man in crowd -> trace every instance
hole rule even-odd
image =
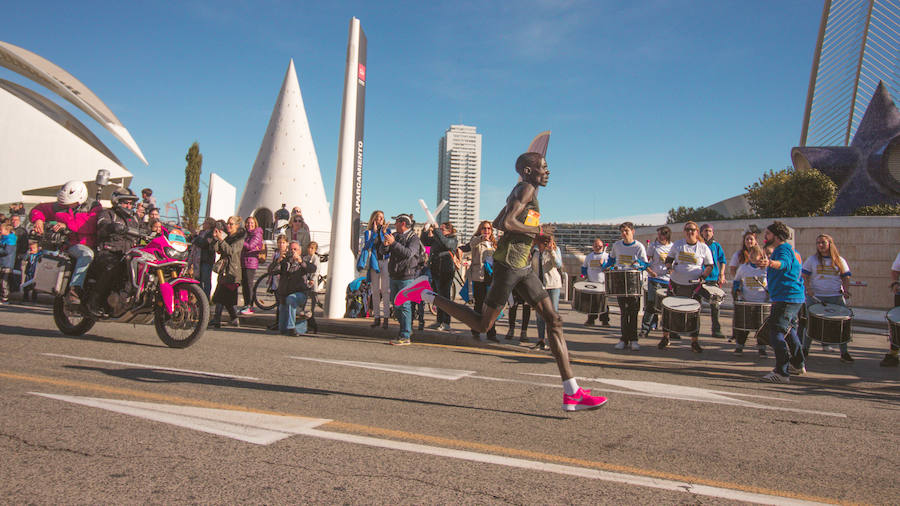
[[[399,292],[413,284],[417,279],[424,263],[424,251],[419,236],[412,229],[413,222],[411,216],[407,214],[401,214],[395,218],[395,232],[384,237],[384,245],[389,251],[388,268],[390,279],[390,295],[392,300],[396,298]],[[412,320],[412,308],[410,299],[398,305],[399,334],[397,340],[392,340],[390,344],[401,346],[411,344]]]
[[[667,226],[663,226],[657,229],[657,239],[651,243],[647,252],[648,260],[650,264],[647,270],[649,276],[641,328],[641,335],[646,336],[658,324],[659,316],[654,309],[656,304],[657,290],[668,287],[670,279],[666,260],[672,247],[671,236],[671,229]]]
[[[900,306],[900,253],[898,253],[891,267],[891,278],[892,282],[890,286],[893,296],[893,303],[894,307]],[[880,363],[881,367],[898,367],[900,364],[900,348],[895,343],[891,342],[889,350]]]
[[[581,269],[581,274],[587,281],[595,283],[605,290],[605,278],[603,272],[603,264],[608,260],[608,255],[604,250],[604,244],[601,238],[595,238],[592,245],[592,251],[587,254],[583,265]],[[599,307],[599,302],[597,308],[591,307],[587,319],[584,324],[586,326],[593,326],[598,317],[604,327],[609,326],[609,310],[604,298],[603,307]],[[597,312],[593,312],[596,308]]]
[[[713,285],[721,289],[725,284],[725,276],[726,258],[724,249],[719,242],[714,239],[714,226],[708,223],[701,226],[700,231],[701,237],[710,250],[713,258],[713,264],[712,269],[703,282],[709,285]],[[712,336],[719,338],[725,338],[725,336],[721,331],[721,326],[719,320],[719,313],[721,300],[713,297],[708,297],[710,309],[712,328]]]
[[[613,244],[609,258],[603,267],[607,268],[628,270],[645,268],[649,265],[644,245],[634,239],[634,226],[632,222],[625,222],[619,225],[619,230],[622,238]],[[620,350],[627,348],[637,352],[640,348],[638,341],[638,315],[640,308],[640,297],[636,295],[618,295],[617,301],[621,311],[621,317],[620,321],[621,335],[620,341],[615,345],[615,349]]]
[[[770,343],[776,354],[776,368],[760,379],[774,383],[788,383],[791,374],[800,375],[805,373],[804,359],[797,330],[798,313],[805,299],[804,285],[801,276],[801,263],[793,248],[787,241],[790,236],[790,231],[784,223],[775,220],[765,231],[765,246],[774,248],[770,257],[761,259],[758,266],[767,269],[767,282],[772,308],[769,319],[770,325]]]
[[[148,188],[143,188],[141,191],[142,202],[146,210],[150,211],[149,210],[157,207],[155,197],[153,197],[153,193],[152,189]]]
[[[540,226],[540,212],[537,196],[538,188],[547,185],[550,172],[545,158],[540,153],[530,152],[519,156],[515,164],[515,170],[522,179],[512,190],[505,204],[493,222],[494,229],[504,231],[495,250],[493,280],[485,300],[483,313],[479,314],[464,305],[458,304],[433,292],[426,277],[417,278],[407,287],[399,291],[394,301],[396,305],[423,300],[434,303],[440,308],[478,332],[485,332],[492,327],[513,290],[517,291],[527,302],[535,308],[547,324],[551,350],[555,358],[563,384],[563,410],[568,411],[596,409],[608,402],[605,397],[595,396],[579,387],[572,371],[566,343],[562,331],[562,319],[553,306],[549,295],[531,266],[530,259],[531,250],[535,243],[549,242],[550,236],[544,235]]]
[[[90,297],[89,307],[98,313],[103,310],[114,282],[125,277],[125,265],[122,261],[124,254],[136,244],[138,239],[135,233],[139,230],[140,225],[132,211],[138,198],[133,191],[127,188],[120,188],[113,191],[111,197],[112,208],[103,210],[99,213],[97,222],[98,238],[94,270],[96,277],[96,283]],[[110,311],[115,308],[105,308]]]

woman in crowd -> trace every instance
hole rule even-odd
[[[308,297],[310,301],[310,309],[309,316],[307,321],[309,333],[318,333],[318,327],[315,318],[315,314],[317,303],[317,283],[318,271],[320,264],[320,259],[317,253],[318,243],[312,240],[308,246],[305,254],[302,259],[316,268],[309,275],[309,293]],[[385,264],[385,271],[387,268],[387,264]],[[385,317],[385,322],[387,321],[387,317]]]
[[[461,252],[471,252],[471,264],[469,269],[468,278],[473,283],[474,307],[476,312],[481,313],[486,294],[491,282],[492,256],[496,246],[496,240],[493,233],[491,221],[482,221],[470,242],[460,247]],[[494,341],[499,341],[496,337],[496,330],[493,326],[487,333],[487,339]],[[480,334],[472,329],[472,335],[477,338]]]
[[[214,246],[216,241],[213,236],[216,220],[212,218],[206,218],[203,223],[200,231],[194,239],[191,246],[198,251],[198,265],[197,278],[208,298],[211,296],[211,279],[212,269],[215,262],[215,255]]]
[[[563,266],[561,252],[551,234],[549,242],[540,242],[537,247],[533,250],[531,263],[533,271],[537,273],[544,287],[550,296],[554,309],[558,311],[560,292],[562,285],[562,276],[560,270]],[[536,325],[538,333],[538,341],[535,347],[544,350],[550,349],[545,340],[545,322],[538,312]]]
[[[452,295],[452,284],[456,270],[454,255],[458,246],[455,227],[449,222],[443,222],[438,230],[433,226],[426,227],[422,234],[422,243],[426,246],[430,246],[431,250],[429,263],[435,285],[435,292],[449,299]],[[438,308],[436,323],[428,327],[434,329],[441,328],[446,331],[450,331],[450,315]]]
[[[244,306],[240,313],[246,315],[254,314],[253,305],[253,293],[255,274],[259,266],[260,252],[265,252],[265,245],[263,241],[263,229],[259,227],[256,218],[251,216],[246,219],[245,224],[246,235],[244,241],[241,254],[241,262],[242,272],[241,283]]]
[[[221,318],[223,307],[228,311],[232,326],[239,326],[238,314],[235,307],[237,303],[237,292],[241,282],[242,271],[241,260],[241,253],[246,233],[241,226],[242,219],[238,216],[232,216],[224,223],[218,222],[213,234],[216,240],[215,251],[221,255],[218,274],[216,291],[210,301],[216,304],[214,319],[210,322],[210,327],[221,328]]]
[[[294,207],[290,221],[290,229],[286,230],[287,239],[290,241],[297,241],[303,250],[308,247],[308,245],[311,239],[309,228],[302,216],[302,214],[299,207]]]
[[[377,327],[383,324],[384,329],[388,327],[391,306],[390,293],[390,282],[388,270],[389,254],[388,250],[384,243],[385,236],[393,233],[385,221],[384,212],[377,210],[371,214],[368,226],[364,233],[364,241],[357,267],[360,271],[365,269],[367,278],[369,280],[372,300],[371,306],[375,317],[372,327]]]
[[[816,303],[834,304],[846,307],[845,297],[850,298],[849,283],[851,275],[849,266],[844,258],[840,256],[837,245],[829,234],[819,234],[816,240],[816,253],[808,257],[802,265],[801,272],[804,284],[807,308]],[[848,350],[848,343],[840,343],[841,361],[849,363],[854,361]],[[808,357],[811,340],[807,328],[802,337],[804,355]],[[823,343],[823,347],[827,352],[827,347]]]

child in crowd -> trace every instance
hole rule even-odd
[[[16,252],[16,244],[17,238],[13,231],[12,227],[7,221],[0,225],[0,304],[7,304],[12,281]]]
[[[43,253],[37,241],[29,239],[27,252],[25,256],[25,263],[23,289],[23,301],[37,302],[37,293],[34,289],[33,283],[28,283],[34,279],[36,267],[38,260]]]
[[[760,303],[768,301],[766,269],[758,266],[759,262],[767,256],[759,245],[755,244],[747,247],[748,261],[738,266],[734,277],[734,290],[738,298],[742,301]],[[741,354],[750,331],[734,329],[733,332],[736,343],[735,354]],[[767,356],[765,345],[757,342],[760,357]]]

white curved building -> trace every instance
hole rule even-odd
[[[318,162],[293,61],[291,59],[258,154],[249,176],[238,207],[238,214],[243,217],[255,216],[263,228],[269,228],[273,220],[273,214],[285,203],[288,210],[298,205],[310,229],[312,240],[317,242],[321,253],[328,252],[331,232],[331,219]]]

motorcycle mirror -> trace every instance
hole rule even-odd
[[[106,169],[100,169],[97,173],[95,181],[95,184],[100,187],[105,186],[109,184],[110,171]]]

